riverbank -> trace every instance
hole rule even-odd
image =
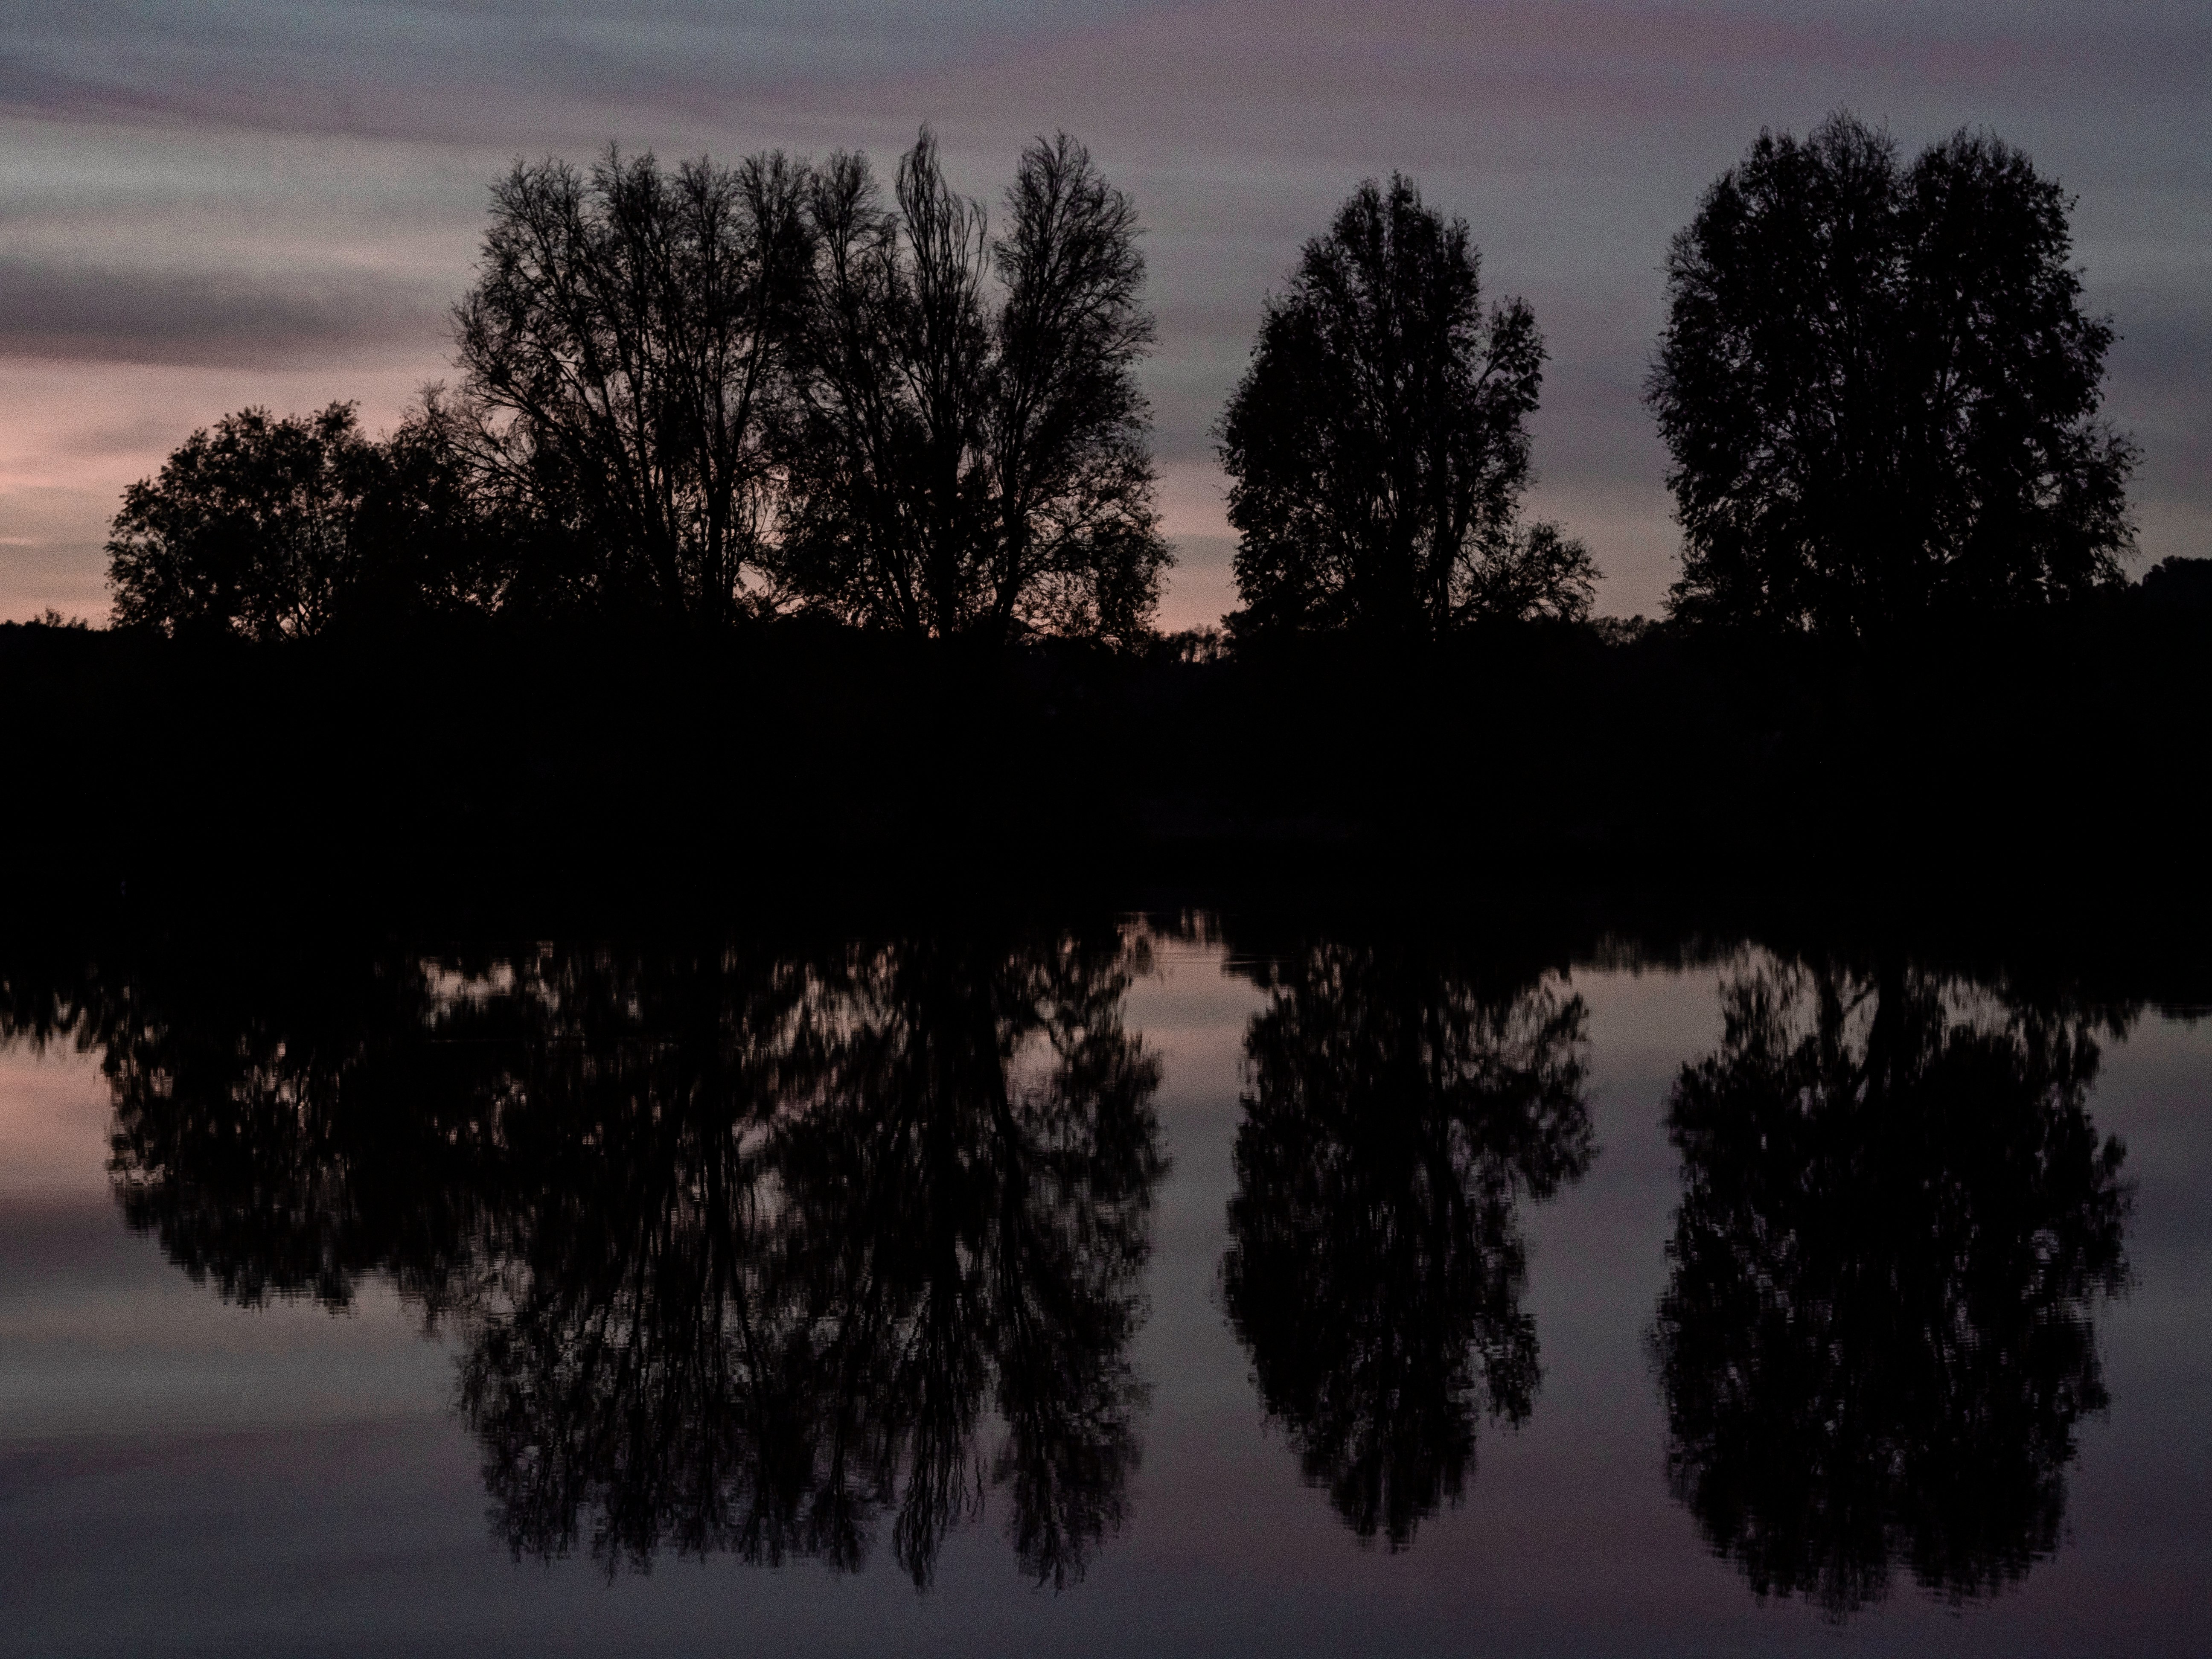
[[[1563,625],[1498,628],[1419,651],[1310,639],[1212,657],[1182,641],[1139,656],[1053,643],[990,653],[791,622],[720,634],[481,625],[260,646],[24,626],[0,626],[0,689],[16,741],[16,805],[0,834],[20,883],[58,903],[291,904],[426,911],[570,904],[677,910],[931,892],[1074,892],[1124,902],[1144,894],[1395,888],[1413,894],[1804,889],[2006,902],[2040,889],[2127,891],[2150,905],[2204,889],[2203,735],[2212,729],[2212,612],[2136,592],[2085,610],[2029,615],[1873,647]]]

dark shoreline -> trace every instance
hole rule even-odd
[[[2021,616],[1875,647],[1535,624],[1495,629],[1420,650],[1307,639],[1200,662],[1164,647],[1141,658],[1057,643],[991,653],[794,623],[715,634],[605,626],[524,629],[488,623],[263,646],[0,624],[0,685],[17,742],[15,802],[0,834],[18,874],[17,923],[240,917],[442,933],[696,925],[704,919],[1047,908],[1508,913],[1826,915],[1864,925],[2033,933],[2186,933],[2212,906],[2201,795],[2212,732],[2212,613],[2128,593],[2092,608]]]

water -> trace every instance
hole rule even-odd
[[[1538,1653],[2198,1652],[2212,1605],[2212,1024],[2149,999],[1967,973],[1927,958],[1779,955],[1748,940],[1685,949],[1229,927],[1204,919],[771,945],[165,955],[10,975],[0,1116],[0,1646],[16,1652]]]

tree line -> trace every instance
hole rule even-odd
[[[431,388],[388,436],[368,438],[348,404],[283,419],[249,408],[196,434],[125,498],[108,549],[118,623],[276,637],[422,613],[647,614],[718,624],[799,611],[926,637],[1079,636],[1126,647],[1149,637],[1170,550],[1160,530],[1140,362],[1155,342],[1135,206],[1064,133],[1024,149],[997,220],[949,185],[926,128],[884,189],[862,154],[813,163],[769,151],[732,167],[607,154],[587,173],[557,160],[518,165],[496,185],[476,283],[453,310],[456,384]],[[1765,132],[1710,189],[1668,254],[1667,321],[1644,392],[1665,443],[1684,550],[1668,609],[1677,621],[1864,637],[1916,618],[2074,601],[2118,583],[2133,536],[2124,490],[2137,451],[2099,414],[2112,323],[2085,311],[2063,188],[1996,137],[1961,130],[1905,162],[1888,134],[1839,112],[1803,138]],[[1546,348],[1531,307],[1514,297],[1486,305],[1473,234],[1399,174],[1358,188],[1265,306],[1249,368],[1213,429],[1237,534],[1235,638],[1346,631],[1434,637],[1489,620],[1587,619],[1599,571],[1580,541],[1522,514]]]
[[[118,621],[273,636],[314,632],[344,616],[475,608],[524,613],[646,612],[714,623],[796,608],[930,635],[1066,633],[1131,641],[1151,617],[1170,552],[1158,526],[1146,404],[1133,370],[1153,338],[1133,205],[1064,134],[1024,151],[995,234],[981,206],[950,188],[927,131],[900,161],[888,196],[863,155],[837,154],[818,167],[764,153],[732,167],[608,154],[587,173],[556,160],[517,167],[496,185],[477,280],[453,314],[458,384],[432,389],[387,439],[368,440],[347,404],[285,420],[248,409],[197,434],[125,499],[109,547]]]

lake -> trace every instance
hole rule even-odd
[[[38,1654],[588,1652],[1338,1654],[2201,1653],[2212,1608],[2212,1022],[2188,988],[1921,951],[1733,936],[1550,935],[1473,925],[1367,927],[1186,914],[835,936],[317,949],[167,943],[11,966],[0,1033],[0,1650]]]

